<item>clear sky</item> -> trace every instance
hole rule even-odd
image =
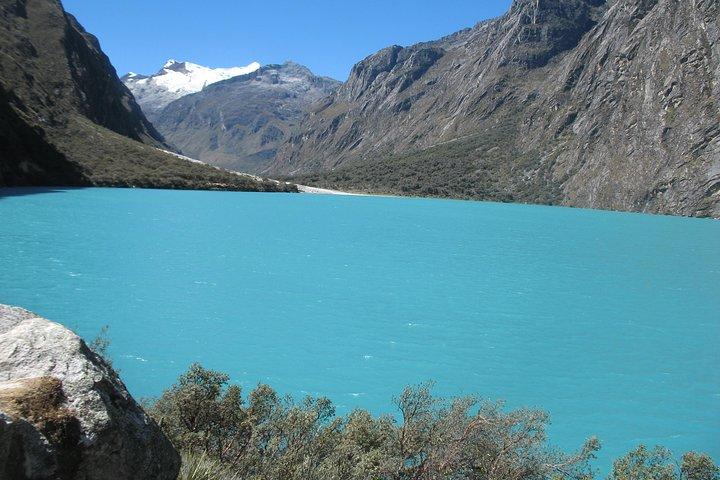
[[[291,60],[307,66],[315,73],[345,81],[353,64],[380,49],[395,44],[406,46],[419,42],[437,39],[486,19],[500,16],[509,9],[512,0],[370,0],[354,1],[332,0],[172,0],[62,0],[66,10],[76,16],[85,29],[98,37],[105,53],[109,56],[119,75],[131,72],[150,74],[157,72],[169,58],[214,67],[244,66],[256,60],[263,65]]]

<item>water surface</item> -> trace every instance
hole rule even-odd
[[[93,338],[104,324],[110,325],[111,355],[134,396],[157,396],[194,362],[226,372],[247,391],[262,381],[285,393],[329,396],[343,413],[358,405],[377,413],[392,412],[391,400],[405,385],[433,379],[438,395],[478,394],[491,399],[506,399],[510,407],[535,406],[551,412],[551,442],[565,449],[577,448],[590,435],[598,435],[605,444],[598,465],[607,473],[610,460],[641,443],[665,445],[678,454],[694,448],[720,458],[720,243],[720,221],[558,208],[420,199],[106,189],[26,191],[0,189],[0,302],[21,306],[75,329],[86,338]]]

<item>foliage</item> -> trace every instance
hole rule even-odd
[[[152,146],[143,144],[108,130],[84,118],[73,116],[62,131],[53,132],[49,139],[54,146],[82,171],[82,185],[105,187],[153,188],[199,190],[220,190],[266,192],[296,192],[298,187],[289,184],[231,172],[207,165],[182,159]]]
[[[231,479],[338,480],[424,480],[447,479],[487,480],[592,480],[595,474],[590,464],[600,446],[596,438],[589,438],[578,452],[568,455],[548,447],[545,429],[549,419],[545,412],[526,408],[507,411],[502,402],[491,402],[471,396],[446,400],[432,395],[432,382],[407,387],[393,401],[398,414],[375,417],[363,409],[356,409],[344,418],[335,416],[335,408],[328,399],[307,397],[297,404],[290,396],[281,397],[269,386],[260,384],[243,399],[240,387],[228,384],[229,376],[194,364],[149,409],[176,447],[185,453],[182,479],[219,480]],[[667,449],[655,447],[652,451],[642,445],[615,461],[609,480],[718,480],[718,468],[707,455],[690,452],[683,455],[681,465],[676,465]]]
[[[672,455],[667,449],[657,446],[649,452],[644,445],[640,445],[637,449],[633,450],[626,455],[618,459],[614,462],[611,475],[608,479],[615,480],[674,480],[674,465],[667,464]]]
[[[646,446],[642,444],[614,462],[612,472],[607,480],[718,480],[719,476],[718,468],[709,456],[692,452],[685,453],[682,457],[682,462],[678,470],[672,459],[670,451],[663,447],[657,446],[649,451]]]
[[[432,383],[408,387],[393,400],[399,417],[387,416],[374,417],[362,409],[354,410],[345,418],[335,416],[334,406],[328,399],[308,397],[297,404],[291,397],[281,397],[267,385],[259,385],[243,400],[239,386],[228,385],[229,376],[193,364],[180,379],[150,406],[149,410],[178,449],[194,453],[231,471],[239,479],[338,479],[427,480],[439,478],[505,480],[533,479],[592,478],[589,461],[599,447],[597,440],[591,438],[575,456],[552,451],[546,444],[545,427],[549,419],[544,412],[527,409],[506,412],[502,403],[483,401],[473,396],[448,401],[432,396]]]
[[[234,480],[235,476],[226,471],[225,467],[219,462],[209,457],[205,452],[197,453],[190,450],[185,450],[181,457],[181,468],[178,476],[178,480]]]
[[[679,479],[684,480],[720,480],[720,468],[714,464],[711,458],[707,455],[692,451],[684,454],[683,453]]]
[[[109,348],[110,342],[108,333],[109,329],[109,325],[106,324],[102,326],[100,331],[96,337],[94,338],[87,344],[89,348],[97,354],[103,357],[107,360],[108,346]]]
[[[113,362],[109,355],[109,350],[110,340],[108,332],[109,332],[109,325],[102,325],[100,332],[91,340],[86,345],[95,353],[101,357],[105,362],[116,374],[120,374],[120,370],[113,367]]]

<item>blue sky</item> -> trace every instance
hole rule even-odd
[[[257,60],[260,64],[279,63],[289,59],[305,65],[315,73],[345,80],[353,64],[380,49],[395,44],[406,46],[422,41],[433,40],[475,24],[479,21],[501,15],[509,9],[512,0],[487,1],[469,0],[426,1],[422,0],[368,0],[344,2],[340,0],[256,0],[252,2],[240,0],[62,0],[66,10],[76,16],[86,29],[98,37],[105,53],[109,56],[119,75],[132,71],[143,74],[156,73],[168,59],[184,60],[212,67],[242,66]]]

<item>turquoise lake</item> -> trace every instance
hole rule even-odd
[[[109,324],[110,355],[134,397],[157,396],[194,362],[225,372],[247,392],[261,381],[298,399],[307,394],[331,397],[341,415],[358,405],[377,413],[393,413],[391,399],[408,384],[434,379],[436,395],[478,394],[489,399],[506,399],[508,407],[533,406],[550,412],[550,442],[565,450],[577,448],[587,436],[596,435],[604,442],[596,465],[607,474],[611,460],[640,444],[668,446],[676,456],[692,448],[720,458],[720,221],[547,207],[404,198],[104,189],[0,190],[0,303],[22,306],[91,338]]]

